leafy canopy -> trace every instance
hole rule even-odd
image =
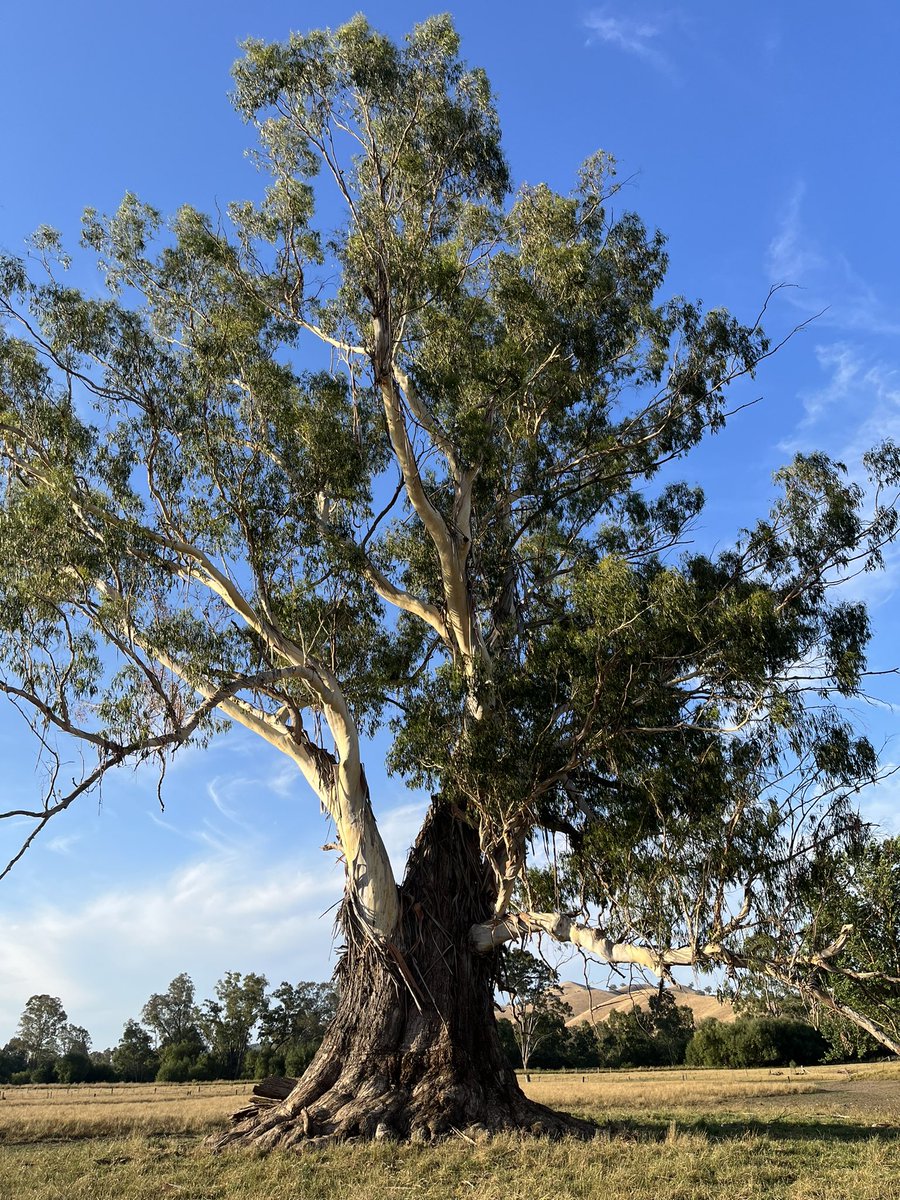
[[[843,573],[876,567],[897,520],[884,491],[900,480],[900,458],[889,444],[864,460],[879,499],[866,516],[863,489],[823,454],[802,455],[778,474],[772,513],[714,555],[684,549],[703,510],[702,491],[675,478],[673,464],[726,421],[728,385],[753,372],[772,350],[761,325],[665,292],[665,239],[616,204],[615,162],[602,152],[587,160],[566,196],[544,185],[512,187],[487,77],[463,62],[450,18],[429,19],[396,46],[362,19],[272,45],[249,41],[234,71],[236,109],[254,130],[266,191],[215,220],[187,206],[168,220],[130,194],[112,216],[87,210],[82,237],[104,280],[96,295],[70,286],[60,239],[48,228],[34,235],[29,261],[4,257],[0,270],[0,686],[42,740],[49,773],[44,803],[16,811],[40,828],[117,765],[168,756],[237,720],[294,756],[336,820],[342,775],[357,761],[359,733],[391,729],[390,767],[441,797],[477,828],[496,879],[498,916],[517,901],[594,913],[611,935],[699,947],[736,937],[784,905],[803,854],[857,835],[852,795],[878,772],[873,748],[853,731],[842,704],[861,689],[869,625],[863,605],[831,598]],[[95,754],[74,786],[58,768],[71,738]],[[550,848],[554,870],[526,872],[530,846]]]

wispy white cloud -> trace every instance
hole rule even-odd
[[[379,828],[395,873],[398,879],[402,876],[409,850],[418,833],[428,807],[428,801],[422,800],[398,805],[379,816]]]
[[[60,996],[71,1017],[91,1029],[96,1045],[115,1041],[125,1019],[137,1015],[151,992],[162,990],[173,976],[187,969],[205,996],[225,970],[260,970],[276,982],[283,978],[327,978],[332,922],[320,917],[341,897],[341,866],[328,857],[272,860],[225,855],[185,865],[151,885],[133,889],[113,887],[75,906],[37,904],[5,922],[0,975],[0,1043],[10,1037],[27,998],[41,991]]]
[[[612,15],[606,10],[591,10],[584,18],[584,25],[588,32],[588,44],[602,43],[643,60],[656,69],[674,76],[674,62],[660,49],[659,41],[664,29],[664,20],[660,18],[649,19],[626,15]]]
[[[310,847],[289,856],[274,848],[274,838],[252,830],[240,816],[240,799],[263,787],[260,779],[216,777],[208,787],[211,815],[186,834],[154,813],[151,817],[180,839],[186,838],[196,846],[191,860],[135,887],[120,879],[77,903],[50,902],[41,893],[6,915],[0,952],[0,1045],[11,1036],[27,998],[42,991],[60,996],[72,1019],[90,1028],[96,1045],[115,1043],[126,1019],[137,1015],[151,992],[162,990],[177,973],[189,971],[201,995],[210,995],[215,982],[226,970],[261,971],[274,983],[286,978],[323,980],[330,975],[334,910],[343,893],[343,867],[338,857]],[[397,804],[388,799],[379,816],[381,832],[399,879],[428,802],[407,799]]]
[[[803,215],[808,193],[806,183],[801,179],[794,182],[784,203],[775,233],[767,247],[766,264],[767,275],[773,283],[790,285],[783,294],[807,317],[820,313],[818,324],[838,328],[848,333],[895,336],[900,334],[900,323],[872,286],[863,279],[839,247],[827,252],[810,231]]]
[[[295,797],[300,789],[304,786],[299,776],[298,769],[294,763],[287,761],[277,764],[267,779],[267,785],[270,791],[281,798],[286,799]]]
[[[68,854],[74,845],[78,843],[81,839],[81,834],[68,835],[60,836],[47,840],[44,847],[52,853],[61,854]]]
[[[825,264],[821,254],[810,242],[802,222],[802,207],[806,192],[806,183],[799,179],[793,185],[784,206],[776,232],[769,245],[767,253],[767,264],[770,276],[776,281],[801,286],[811,273],[822,268]]]
[[[874,503],[872,485],[863,463],[865,453],[887,439],[900,446],[900,368],[890,365],[872,345],[847,337],[835,341],[817,344],[814,349],[815,360],[823,378],[820,383],[799,393],[804,416],[791,434],[779,442],[779,449],[785,456],[822,449],[846,465],[850,477],[867,495],[863,508],[871,517]],[[883,551],[884,569],[854,573],[842,586],[842,599],[864,601],[873,612],[894,599],[900,586],[900,545],[887,545]],[[891,662],[896,662],[897,645],[890,650]],[[893,621],[881,630],[882,635],[889,633],[893,626]],[[882,503],[892,497],[881,496]]]
[[[860,812],[864,819],[874,824],[877,828],[877,832],[884,836],[900,836],[900,770],[863,793],[861,797]],[[882,764],[887,772],[896,768],[897,764],[888,762]]]
[[[792,436],[779,444],[782,450],[793,452],[822,446],[824,441],[829,452],[847,463],[851,470],[859,473],[862,455],[874,445],[887,439],[900,444],[900,368],[884,360],[876,350],[843,338],[835,341],[816,344],[815,360],[825,379],[818,385],[799,392],[805,415]]]
[[[862,463],[865,452],[887,439],[900,445],[900,368],[895,345],[900,325],[887,302],[855,269],[840,248],[826,249],[810,230],[811,222],[804,214],[816,205],[803,180],[797,179],[788,192],[765,261],[770,281],[797,285],[780,293],[806,319],[816,316],[811,328],[820,337],[813,351],[820,382],[798,391],[803,415],[791,433],[779,442],[781,452],[823,450],[846,464],[854,481],[867,491],[870,485]],[[845,599],[862,599],[874,610],[894,598],[900,585],[900,551],[893,545],[884,549],[884,570],[860,574],[846,582]],[[896,644],[886,652],[896,662]],[[886,639],[886,629],[879,629],[883,643]]]
[[[820,369],[829,376],[825,385],[800,393],[805,415],[800,429],[813,427],[826,418],[833,415],[836,408],[858,399],[858,390],[868,374],[865,363],[857,348],[843,341],[830,344],[816,345],[815,354]]]

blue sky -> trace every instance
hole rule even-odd
[[[771,306],[767,326],[776,339],[819,311],[815,323],[791,340],[735,400],[760,399],[684,465],[681,474],[706,486],[710,506],[696,537],[703,547],[719,543],[763,511],[771,495],[771,472],[799,449],[822,448],[853,465],[867,445],[889,434],[900,440],[900,299],[896,215],[900,208],[900,163],[896,151],[900,8],[866,0],[850,8],[833,0],[760,0],[752,6],[693,0],[689,3],[466,3],[452,5],[468,61],[485,66],[497,91],[507,153],[516,179],[568,189],[580,161],[599,147],[615,154],[628,184],[617,201],[667,233],[672,260],[668,288],[753,317],[773,283],[790,283]],[[112,1044],[149,995],[186,969],[205,996],[225,970],[264,971],[272,981],[325,978],[330,971],[331,909],[340,894],[340,869],[320,848],[330,834],[302,780],[240,732],[204,752],[192,751],[170,772],[161,813],[150,775],[124,774],[61,818],[0,888],[0,1045],[11,1035],[25,1001],[35,991],[60,995],[71,1019],[90,1028],[97,1046]],[[291,30],[341,23],[359,6],[329,2],[193,5],[166,0],[49,2],[6,7],[3,22],[0,249],[17,252],[36,224],[54,224],[74,247],[82,208],[112,209],[127,188],[167,213],[187,201],[206,211],[258,192],[261,181],[243,155],[251,136],[228,105],[229,69],[242,37],[282,38]],[[369,757],[376,806],[398,867],[423,813],[422,801],[379,770],[377,745]],[[873,666],[900,663],[896,560],[853,586],[870,601],[876,629]],[[33,752],[9,713],[0,712],[3,802],[37,793]],[[368,7],[371,22],[397,37],[441,6],[397,0]],[[862,719],[888,759],[900,756],[890,707],[864,707]],[[867,815],[898,832],[900,789],[888,784],[864,799]],[[877,692],[888,703],[897,691],[888,677]]]

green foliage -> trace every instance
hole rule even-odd
[[[62,1038],[66,1027],[67,1015],[59,998],[44,993],[30,997],[20,1018],[17,1033],[17,1040],[27,1056],[29,1067],[36,1068],[50,1061],[60,1052]]]
[[[189,1043],[203,1045],[198,1026],[200,1011],[194,1002],[195,987],[188,973],[181,973],[173,979],[164,993],[153,994],[143,1007],[141,1021],[154,1033],[158,1047],[164,1048],[172,1045]]]
[[[64,1053],[55,1064],[57,1081],[64,1084],[73,1084],[91,1081],[95,1078],[94,1066],[88,1054],[77,1050],[71,1050]]]
[[[59,1046],[63,1054],[73,1052],[88,1057],[91,1046],[91,1036],[86,1028],[69,1023],[62,1030],[59,1037]]]
[[[517,1069],[522,1066],[522,1055],[516,1035],[515,1027],[512,1021],[505,1017],[497,1017],[497,1028],[500,1042],[506,1061],[510,1067]],[[553,1062],[549,1065],[559,1065]]]
[[[277,1051],[283,1051],[293,1044],[297,1045],[321,1038],[336,1009],[337,997],[333,985],[302,981],[294,986],[284,980],[271,994],[268,1004],[261,1018],[260,1029],[260,1041]]]
[[[337,997],[334,985],[301,981],[295,986],[285,981],[272,991],[260,1020],[258,1050],[249,1054],[245,1072],[257,1078],[274,1073],[299,1077],[312,1059],[336,1010]]]
[[[216,985],[214,997],[196,1006],[194,981],[185,972],[176,977],[164,992],[152,995],[142,1010],[142,1022],[127,1020],[118,1044],[110,1051],[90,1052],[91,1036],[85,1028],[70,1024],[58,998],[41,995],[30,998],[15,1036],[0,1051],[0,1082],[93,1082],[116,1079],[128,1082],[186,1082],[192,1080],[251,1078],[272,1074],[301,1075],[313,1057],[334,1014],[338,997],[330,983],[301,982],[295,985],[284,982],[270,992],[264,976],[229,972]]]
[[[196,1052],[195,1047],[191,1046],[188,1052],[183,1052],[184,1048],[174,1044],[165,1049],[160,1057],[159,1065],[155,1077],[157,1082],[169,1082],[182,1083],[188,1081],[196,1064]]]
[[[13,1076],[27,1075],[28,1057],[28,1050],[19,1038],[12,1038],[0,1051],[0,1083],[6,1083],[13,1082]]]
[[[610,1067],[627,1067],[672,1066],[684,1061],[685,1050],[694,1033],[693,1013],[688,1006],[678,1006],[672,994],[667,991],[660,991],[649,999],[647,1010],[636,1006],[629,1010],[613,1009],[608,1018],[594,1027],[599,1065]]]
[[[112,1055],[112,1063],[119,1078],[127,1082],[147,1082],[154,1078],[159,1067],[159,1058],[154,1048],[151,1035],[134,1020],[127,1020],[121,1038]]]
[[[884,490],[900,483],[900,450],[888,443],[864,457],[876,508],[842,463],[807,453],[777,473],[771,513],[710,554],[680,549],[704,509],[700,489],[673,479],[674,465],[725,422],[730,384],[753,375],[771,348],[760,324],[667,292],[665,238],[611,201],[619,190],[612,157],[592,155],[564,195],[541,183],[514,188],[486,75],[464,63],[450,18],[418,24],[398,46],[361,18],[272,45],[250,40],[234,69],[236,109],[254,130],[268,186],[260,202],[238,201],[220,221],[184,206],[169,219],[128,193],[115,213],[85,212],[82,236],[106,289],[72,288],[58,235],[41,227],[32,262],[0,257],[0,687],[31,722],[49,766],[50,790],[28,813],[35,834],[118,765],[169,757],[240,720],[304,764],[328,806],[335,767],[354,762],[358,734],[390,730],[389,766],[473,823],[504,900],[514,874],[528,901],[528,845],[554,840],[554,869],[542,888],[556,909],[590,914],[612,938],[660,947],[727,945],[733,960],[822,950],[825,922],[798,931],[796,916],[812,853],[849,854],[862,835],[854,797],[880,771],[872,745],[854,729],[844,701],[860,692],[870,626],[863,606],[831,598],[846,573],[877,568],[898,521]],[[193,995],[151,999],[143,1015],[163,1047],[197,1034]],[[207,1034],[232,1071],[241,1060],[245,1026],[221,997],[206,1010]],[[96,754],[67,792],[58,769],[73,739]],[[736,921],[735,898],[745,895],[753,915]]]
[[[541,1040],[528,1058],[528,1069],[544,1069],[553,1070],[568,1067],[596,1066],[596,1044],[591,1030],[587,1039],[580,1035],[583,1025],[569,1031],[560,1018],[545,1023]],[[501,1044],[507,1062],[514,1069],[522,1069],[522,1056],[515,1024],[503,1016],[496,1021]]]
[[[57,1065],[57,1060],[54,1058],[48,1058],[38,1062],[29,1069],[28,1078],[31,1083],[38,1084],[48,1084],[58,1082]]]
[[[211,1052],[211,1064],[215,1063],[215,1077],[228,1078],[240,1078],[243,1069],[245,1056],[253,1033],[263,1018],[268,1006],[266,991],[269,983],[264,976],[252,973],[243,976],[238,972],[228,972],[215,986],[216,1000],[207,1000],[204,1004],[200,1021],[201,1028]]]
[[[563,999],[558,974],[549,964],[522,949],[514,948],[504,953],[498,979],[498,990],[507,996],[511,1022],[523,1069],[527,1070],[533,1053],[549,1038],[563,1029],[566,1017],[571,1015],[572,1009]]]
[[[835,999],[874,1019],[900,1042],[900,837],[879,838],[871,834],[840,857],[825,853],[810,861],[808,873],[801,881],[801,897],[809,912],[809,938],[820,945],[844,939],[843,949],[832,970],[821,971],[820,978]],[[869,1056],[878,1049],[878,1042],[822,1001],[811,1003],[822,1031],[832,1045],[831,1056],[841,1060]]]
[[[791,1065],[806,1066],[821,1062],[827,1051],[827,1042],[820,1032],[804,1021],[773,1017],[750,1017],[727,1023],[711,1018],[702,1021],[687,1046],[684,1060],[688,1065],[727,1068],[782,1067]]]

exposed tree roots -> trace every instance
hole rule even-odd
[[[296,1087],[288,1099],[270,1106],[261,1105],[237,1115],[234,1127],[209,1141],[218,1150],[234,1144],[263,1150],[322,1145],[334,1141],[359,1140],[387,1140],[429,1142],[455,1137],[472,1143],[506,1131],[554,1138],[573,1136],[585,1139],[595,1136],[598,1128],[590,1123],[530,1101],[516,1087],[512,1094],[506,1088],[495,1088],[492,1095],[460,1083],[452,1068],[433,1072],[415,1083],[397,1086],[380,1074],[342,1073],[330,1088],[314,1098],[309,1084]]]

